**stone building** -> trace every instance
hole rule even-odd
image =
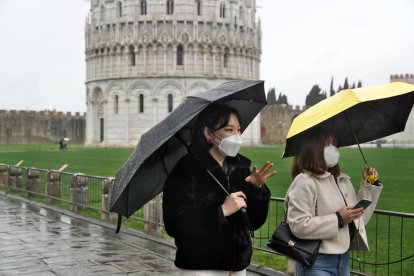
[[[226,81],[241,79],[259,79],[260,75],[261,33],[260,22],[256,22],[255,0],[92,0],[90,14],[85,27],[86,45],[85,49],[87,70],[86,83],[86,102],[87,106],[86,125],[86,145],[136,145],[141,135],[164,118],[189,95],[213,88]],[[246,144],[260,144],[260,117],[257,117],[243,135]]]
[[[391,146],[402,146],[413,147],[414,143],[414,110],[412,110],[406,124],[405,131],[384,138],[386,142],[385,146],[386,145]],[[396,74],[390,76],[390,82],[405,82],[414,85],[414,74],[399,74],[401,75]]]

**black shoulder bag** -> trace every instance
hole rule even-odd
[[[278,225],[267,244],[267,246],[283,255],[293,259],[298,262],[310,268],[314,263],[316,259],[321,242],[321,240],[313,240],[299,239],[293,235],[287,222],[287,204],[286,204],[284,220]],[[317,216],[317,205],[315,209]]]

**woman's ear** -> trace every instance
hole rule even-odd
[[[209,129],[206,127],[204,127],[203,132],[204,135],[206,139],[209,137],[210,137],[210,133],[211,133]]]
[[[204,127],[203,133],[205,137],[207,143],[211,144],[213,140],[213,138],[211,136],[212,133],[211,132],[207,127]]]

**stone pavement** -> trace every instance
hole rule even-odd
[[[78,216],[67,211],[60,210],[24,199],[20,200],[0,193],[0,275],[107,275],[178,275],[173,262],[175,253],[175,249],[172,242],[146,235],[141,232],[125,229],[119,234],[114,234],[114,225]],[[271,270],[251,266],[256,272],[248,271],[248,275],[285,275]]]

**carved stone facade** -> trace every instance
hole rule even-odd
[[[226,81],[240,79],[260,79],[261,34],[260,23],[256,22],[255,0],[92,0],[90,16],[87,20],[85,32],[86,40],[86,63],[87,67],[86,88],[87,117],[86,122],[86,145],[136,145],[141,135],[166,116],[183,101],[186,96],[213,88]],[[244,133],[243,138],[247,144],[260,144],[260,117],[258,117]]]

